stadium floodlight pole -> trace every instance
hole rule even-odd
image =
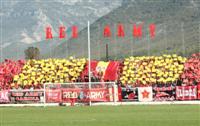
[[[43,100],[44,104],[43,102],[45,108],[46,106],[46,84],[45,82],[43,91],[44,95],[44,98],[43,96],[44,102]]]
[[[1,23],[0,27],[1,27],[0,29],[1,33],[0,38],[1,36],[0,43],[0,54],[1,58],[0,56],[0,61],[3,62],[3,37],[2,39],[3,35],[2,37],[3,31],[2,30],[3,24],[2,26],[3,20],[3,16],[1,16]],[[2,5],[3,4],[1,0],[1,8],[3,8]]]
[[[88,82],[89,86],[89,94],[90,94],[91,86],[91,58],[90,45],[90,23],[88,20],[88,68],[89,66],[88,70],[89,84]],[[91,101],[89,97],[89,104],[91,107]],[[89,96],[90,96],[90,95],[89,95]]]

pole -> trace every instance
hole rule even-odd
[[[91,86],[91,61],[90,48],[90,23],[88,20],[88,68],[89,66],[88,70],[89,82],[89,92],[90,94]],[[89,104],[91,107],[91,101],[89,97]]]
[[[165,22],[164,25],[164,33],[165,39],[164,43],[165,41],[164,46],[165,49],[164,50],[168,49],[167,48],[167,29],[166,31],[167,28]],[[167,51],[167,53],[168,53],[168,52]]]
[[[117,99],[116,100],[117,90],[115,90],[119,88],[118,87],[114,81],[113,88],[115,89],[113,90],[114,96],[114,105],[116,105]]]
[[[184,28],[183,29],[184,25],[184,22],[181,23],[182,39],[182,51],[183,49],[182,53],[184,57],[185,55],[185,41]]]
[[[200,21],[199,23],[199,53],[200,51]]]
[[[109,56],[108,51],[108,44],[106,44],[106,59],[108,62],[108,54]]]
[[[44,91],[43,89],[44,93],[44,107],[46,107],[46,84],[44,84]]]
[[[1,52],[0,57],[0,62],[3,62],[3,46],[2,48],[3,44],[3,37],[2,39],[3,35],[2,37],[3,30],[2,32],[3,23],[2,25],[3,21],[3,16],[1,16],[1,27],[0,25],[1,29],[1,34],[0,39],[1,37],[0,43],[1,41],[0,45],[1,49],[0,47],[0,54]],[[1,7],[2,9],[2,4],[3,4],[1,0]]]
[[[148,56],[150,56],[150,37],[149,39],[150,35],[150,32],[147,36],[147,44],[148,52]]]

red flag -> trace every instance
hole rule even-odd
[[[106,72],[105,70],[104,80],[114,81],[118,79],[118,70],[120,63],[117,61],[110,61],[108,66],[107,67]]]
[[[200,99],[200,82],[197,87],[198,87],[197,91],[198,89],[197,94],[199,101]]]
[[[98,64],[98,61],[91,61],[91,70],[94,74],[95,73],[97,64]],[[84,76],[88,76],[88,71],[89,63],[87,63],[86,66],[81,75],[81,78],[84,79]]]

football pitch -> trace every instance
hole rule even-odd
[[[0,126],[200,126],[200,105],[136,105],[130,106],[96,106],[88,107],[90,106],[60,107],[5,107],[0,108]]]

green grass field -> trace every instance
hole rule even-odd
[[[0,126],[200,126],[200,106],[196,105],[141,105],[137,106],[97,106],[89,107],[85,106],[75,107],[45,107],[47,108],[39,107],[18,107],[16,108],[12,107],[0,108]]]

